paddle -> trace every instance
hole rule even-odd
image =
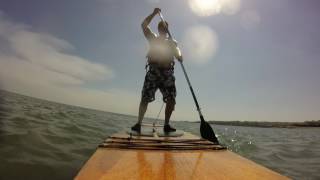
[[[201,110],[194,92],[192,87],[188,76],[183,63],[182,61],[179,61],[182,68],[183,72],[188,84],[194,101],[198,112],[201,120],[200,125],[200,131],[201,137],[210,141],[214,143],[219,144],[219,142],[215,135],[215,134],[209,123],[208,123],[205,121],[203,116]],[[173,39],[168,27],[166,27],[168,34],[170,39]],[[161,21],[165,22],[163,17],[160,11],[159,14]],[[165,24],[167,23],[163,23]]]

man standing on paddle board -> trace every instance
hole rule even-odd
[[[166,104],[165,113],[165,119],[164,132],[173,132],[177,130],[170,126],[169,123],[170,118],[175,106],[176,89],[175,85],[174,68],[174,57],[179,61],[183,60],[179,49],[177,46],[177,42],[169,38],[167,29],[168,27],[168,23],[164,21],[160,21],[158,25],[158,29],[159,35],[157,35],[151,31],[149,25],[151,21],[157,14],[161,12],[160,8],[155,8],[152,14],[145,18],[142,24],[143,32],[149,43],[149,50],[147,56],[147,66],[148,70],[145,77],[139,109],[138,121],[131,129],[140,133],[141,129],[141,124],[149,102],[155,101],[155,93],[159,88],[163,96],[163,100]]]

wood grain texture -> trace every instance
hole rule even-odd
[[[78,174],[74,179],[81,180],[94,180],[99,179],[103,180],[140,179],[138,180],[151,179],[160,180],[164,179],[168,180],[173,179],[181,180],[196,179],[216,179],[220,180],[229,179],[239,179],[244,180],[256,179],[263,180],[288,179],[288,178],[266,168],[240,156],[227,150],[221,150],[217,151],[211,150],[174,151],[156,150],[132,150],[108,148],[98,148],[91,158],[86,163]],[[183,138],[179,137],[174,139],[193,139],[198,137],[187,133]],[[115,135],[118,137],[126,137],[126,135],[122,133]]]

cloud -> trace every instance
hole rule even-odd
[[[20,23],[16,23],[5,18],[3,14],[0,13],[0,40],[1,46],[0,53],[0,65],[1,75],[7,77],[9,76],[40,83],[48,83],[78,85],[88,82],[108,79],[112,78],[114,74],[112,70],[107,66],[91,62],[88,60],[67,52],[74,49],[72,45],[66,41],[55,37],[49,34],[36,32],[31,31],[31,27]],[[7,80],[2,78],[2,82]]]

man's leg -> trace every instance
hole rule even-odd
[[[139,107],[138,123],[139,124],[141,125],[143,119],[148,106],[148,102],[141,100]]]
[[[175,104],[174,100],[169,100],[166,102],[165,115],[165,125],[169,125],[170,118],[175,106]]]
[[[175,107],[176,88],[175,85],[175,78],[173,74],[173,69],[172,71],[168,71],[168,74],[164,74],[164,80],[159,88],[163,96],[163,99],[166,103],[165,116],[165,120],[164,131],[167,132],[173,132],[177,130],[173,128],[169,125],[170,118],[173,111]]]
[[[171,99],[166,102],[165,116],[165,120],[164,131],[167,132],[172,132],[176,131],[176,129],[171,127],[169,124],[170,118],[175,106],[175,101]]]
[[[134,131],[141,132],[141,124],[145,114],[146,110],[147,110],[148,102],[146,101],[141,100],[140,102],[139,109],[138,122],[133,126],[130,128]]]

